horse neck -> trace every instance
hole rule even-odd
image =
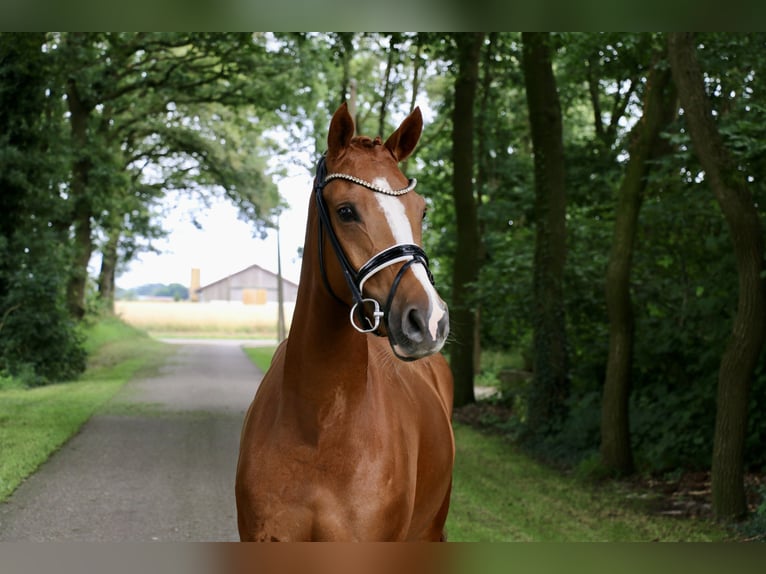
[[[338,301],[328,292],[321,274],[318,251],[318,218],[313,200],[308,209],[308,219],[301,274],[294,312],[286,348],[284,385],[292,388],[303,397],[318,396],[325,392],[332,394],[336,392],[339,385],[347,385],[363,379],[367,369],[367,338],[354,330],[349,322],[349,308]],[[327,263],[336,256],[327,243],[323,252]]]

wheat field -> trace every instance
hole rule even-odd
[[[276,338],[277,320],[278,307],[275,302],[258,305],[246,305],[240,302],[211,302],[205,303],[148,301],[116,301],[115,306],[115,313],[129,324],[147,331],[153,335],[172,336],[202,336]],[[295,303],[285,303],[285,320],[288,330]]]

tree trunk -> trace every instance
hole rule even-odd
[[[348,96],[350,87],[351,79],[350,63],[353,50],[353,41],[354,33],[340,32],[336,34],[339,45],[338,50],[341,62],[342,76],[340,90],[340,96],[338,105],[348,101]]]
[[[477,210],[473,187],[474,152],[473,148],[474,126],[474,103],[477,89],[479,62],[484,33],[462,33],[455,36],[457,45],[457,73],[455,81],[452,142],[453,146],[453,195],[456,215],[457,243],[453,269],[452,300],[450,307],[451,331],[453,335],[453,341],[450,347],[450,360],[455,383],[454,405],[461,406],[475,401],[473,384],[474,374],[474,364],[475,312],[470,302],[473,284],[478,278],[478,264],[479,238],[477,222]]]
[[[596,136],[602,141],[606,140],[603,122],[600,100],[599,79],[596,70],[598,66],[597,59],[591,56],[586,61],[589,93],[593,110],[594,120],[594,127],[596,132]]]
[[[697,58],[692,35],[687,33],[672,33],[667,37],[673,77],[677,87],[693,147],[730,230],[736,261],[739,285],[738,304],[729,340],[721,360],[718,376],[717,407],[712,463],[713,513],[718,520],[730,520],[743,516],[747,510],[744,486],[744,450],[747,427],[749,390],[754,371],[766,334],[766,287],[764,277],[764,254],[763,231],[754,201],[735,159],[725,145],[716,125],[704,87],[704,78]]]
[[[409,110],[413,110],[416,105],[420,87],[420,63],[422,48],[422,41],[419,33],[416,38],[416,51],[413,60],[413,73],[411,97]]]
[[[110,314],[114,314],[115,288],[115,281],[116,269],[118,261],[118,246],[121,233],[118,229],[110,231],[108,240],[102,251],[102,262],[98,282],[99,298],[105,310]]]
[[[493,70],[492,65],[495,54],[498,32],[491,32],[487,39],[483,62],[483,72],[481,80],[481,97],[478,112],[478,123],[476,130],[478,148],[477,153],[476,202],[477,206],[482,206],[484,192],[490,181],[490,158],[486,146],[490,124],[494,120],[490,119],[489,104],[492,93]],[[482,311],[480,303],[477,303],[475,312],[474,337],[474,372],[477,376],[481,371],[481,331]],[[477,254],[479,268],[484,265],[487,257],[485,242],[480,241]],[[482,219],[477,217],[477,225],[480,238],[485,236],[485,227]]]
[[[73,164],[70,190],[71,200],[73,204],[72,219],[74,230],[73,256],[70,277],[67,287],[67,303],[70,314],[76,319],[82,319],[85,314],[85,301],[88,273],[87,269],[93,249],[91,216],[92,212],[87,190],[88,180],[91,163],[87,155],[87,133],[90,110],[81,100],[75,81],[70,79],[67,86],[67,101],[70,114],[70,122],[72,142],[75,147],[75,159]]]
[[[630,293],[630,275],[639,213],[650,167],[650,161],[657,156],[656,150],[661,147],[660,134],[672,119],[676,109],[676,96],[670,82],[670,72],[653,67],[650,72],[645,95],[643,117],[634,129],[629,149],[630,157],[618,194],[612,246],[607,270],[605,290],[609,325],[609,350],[602,402],[601,437],[600,453],[603,466],[610,471],[620,474],[631,474],[634,468],[629,429],[629,398],[631,385],[634,327],[633,311]]]
[[[550,35],[546,33],[522,33],[523,67],[534,156],[536,242],[534,260],[533,292],[535,316],[533,329],[534,377],[528,405],[528,430],[534,434],[544,433],[566,417],[567,410],[566,403],[570,387],[563,293],[563,276],[566,253],[566,197],[561,110],[551,61]]]
[[[378,130],[376,135],[382,136],[388,132],[386,124],[388,108],[393,95],[394,88],[394,84],[391,79],[396,63],[396,58],[398,51],[398,45],[400,41],[400,33],[391,33],[389,36],[389,44],[386,68],[384,75],[384,83],[382,93],[378,123]]]
[[[420,88],[420,64],[422,48],[422,38],[420,34],[418,34],[415,39],[416,45],[416,51],[413,60],[413,66],[412,87],[409,110],[412,111],[416,107]],[[399,164],[403,173],[407,174],[409,162],[413,156],[410,156]]]

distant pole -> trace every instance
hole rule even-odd
[[[280,233],[279,215],[278,214],[276,227],[277,233],[277,275],[278,283],[277,287],[278,301],[277,337],[279,342],[283,341],[286,337],[286,330],[284,312],[284,295],[282,271],[281,258]]]
[[[199,302],[199,290],[201,286],[201,276],[199,268],[192,268],[191,273],[191,277],[189,293],[189,300],[192,302]]]

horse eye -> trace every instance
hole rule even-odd
[[[358,217],[353,207],[349,205],[344,205],[338,208],[337,213],[341,221],[347,223],[351,222],[358,221]]]

